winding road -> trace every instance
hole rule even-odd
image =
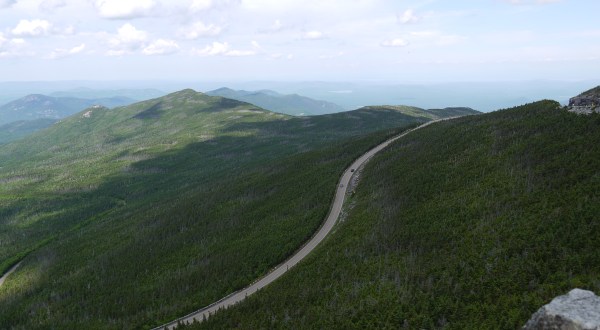
[[[396,140],[418,129],[422,128],[440,120],[450,119],[452,118],[446,118],[428,122],[389,139],[368,151],[352,163],[350,167],[345,170],[339,181],[335,196],[328,215],[324,223],[312,238],[297,252],[266,275],[247,287],[231,294],[214,303],[182,317],[153,329],[175,329],[181,321],[182,324],[191,323],[195,321],[200,322],[219,310],[227,308],[242,301],[249,296],[273,282],[285,273],[308,255],[328,235],[338,219],[340,215],[346,195],[349,184],[355,170],[367,162],[370,158]]]
[[[2,286],[8,276],[12,273],[20,266],[21,262],[18,263],[10,268],[1,278],[0,276],[0,286]]]

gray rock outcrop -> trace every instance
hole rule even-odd
[[[544,330],[548,329],[565,330],[600,330],[600,298],[590,291],[578,289],[573,289],[568,294],[557,297],[548,304],[540,308],[524,326],[523,330]]]
[[[599,86],[570,99],[569,102],[569,111],[581,114],[590,114],[594,112],[600,112],[600,86]]]

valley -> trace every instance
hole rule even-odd
[[[0,322],[36,328],[51,324],[69,328],[80,326],[101,327],[118,314],[115,326],[151,327],[183,315],[245,286],[277,264],[312,236],[326,214],[338,175],[355,158],[373,145],[407,127],[432,120],[428,117],[408,115],[398,110],[361,110],[324,116],[297,118],[271,113],[249,104],[186,90],[118,109],[95,108],[83,111],[46,130],[0,148],[2,190],[0,240],[3,271],[25,257],[23,265],[1,289],[3,307]],[[42,298],[53,291],[59,295],[49,302]],[[31,301],[47,301],[40,306]],[[56,313],[44,312],[49,308]]]

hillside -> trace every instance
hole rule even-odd
[[[103,107],[89,108],[29,137],[0,147],[0,273],[23,258],[23,265],[0,287],[0,323],[20,328],[147,328],[158,325],[218,299],[246,285],[288,256],[313,234],[324,218],[339,174],[349,162],[376,143],[406,128],[428,120],[395,111],[365,110],[311,117],[292,117],[267,111],[247,103],[185,90],[162,97],[111,110]]]
[[[446,107],[448,108],[438,109],[428,109],[427,111],[436,115],[439,117],[443,118],[452,117],[458,117],[478,114],[482,113],[478,111],[467,107]]]
[[[358,109],[358,111],[366,110],[367,111],[375,110],[378,111],[387,111],[400,112],[410,116],[419,117],[435,120],[436,119],[455,117],[466,116],[472,115],[481,114],[481,112],[474,110],[470,108],[459,107],[455,107],[440,109],[431,109],[427,110],[420,108],[412,106],[400,106],[384,105],[382,106],[369,106]]]
[[[361,181],[349,204],[348,214],[329,239],[292,272],[238,306],[218,313],[200,325],[189,328],[208,329],[244,328],[343,329],[385,328],[430,329],[519,329],[540,306],[575,287],[600,292],[600,224],[597,217],[600,212],[600,145],[600,115],[581,116],[565,111],[554,101],[543,101],[511,109],[438,123],[408,135],[374,158],[361,173]]]
[[[32,94],[0,106],[0,125],[17,121],[41,119],[62,119],[93,105],[102,105],[108,107],[113,107],[125,105],[135,102],[134,100],[124,97],[117,97],[94,99],[87,99],[68,97],[54,97],[38,94]]]
[[[4,144],[21,138],[31,134],[35,132],[48,127],[55,123],[57,120],[53,119],[44,118],[40,119],[23,121],[18,121],[2,125],[0,125],[0,144]]]
[[[271,111],[295,116],[318,115],[346,111],[340,106],[330,102],[316,100],[295,94],[287,95],[283,95],[270,90],[253,91],[235,90],[227,88],[221,88],[219,89],[207,92],[208,95],[219,96],[246,102],[256,105]]]

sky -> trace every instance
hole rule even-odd
[[[281,81],[373,81],[418,82],[561,80],[574,81],[599,78],[600,70],[600,28],[598,24],[599,0],[119,0],[0,0],[0,81],[114,80]]]

